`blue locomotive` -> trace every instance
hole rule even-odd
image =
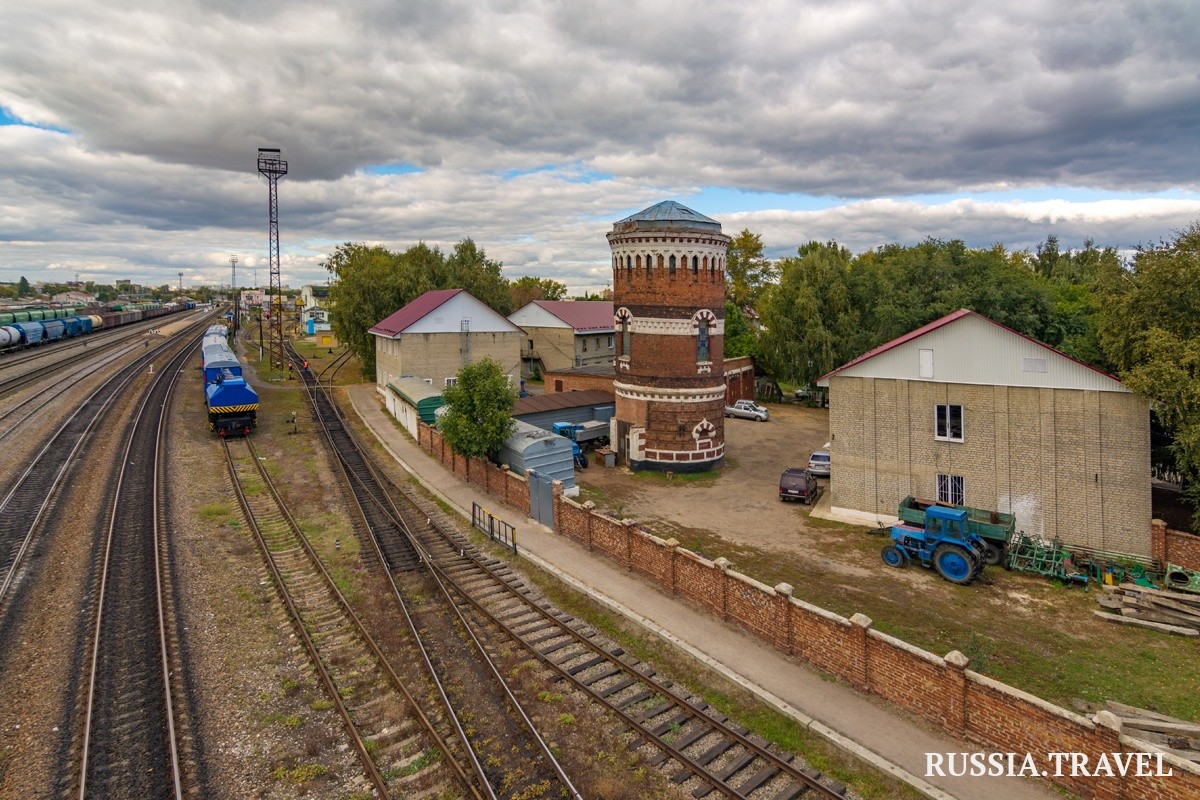
[[[248,435],[257,426],[258,396],[242,375],[242,367],[235,354],[226,341],[228,330],[226,326],[218,324],[210,327],[203,338],[201,348],[205,395],[210,428],[222,437]]]

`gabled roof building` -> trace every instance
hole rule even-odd
[[[536,300],[528,303],[507,318],[522,329],[526,335],[521,354],[524,374],[529,375],[576,367],[603,364],[611,365],[614,358],[614,334],[613,303],[608,301],[556,301]]]
[[[519,376],[519,352],[523,331],[463,289],[445,289],[426,292],[372,327],[369,332],[376,338],[376,380],[378,390],[386,396],[388,384],[402,377],[415,377],[439,390],[456,382],[458,372],[466,365],[490,358],[500,364],[515,383]]]
[[[911,496],[1015,514],[1018,529],[1048,540],[1057,537],[1066,544],[1149,556],[1151,508],[1149,403],[1112,376],[965,308],[950,314],[868,352],[822,377],[817,385],[829,387],[832,514],[862,522],[895,519],[899,502]]]

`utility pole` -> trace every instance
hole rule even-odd
[[[280,268],[280,247],[279,243],[277,187],[279,178],[288,172],[287,162],[283,160],[279,148],[259,148],[257,164],[259,173],[267,177],[269,185],[269,260],[270,270],[269,307],[272,315],[270,319],[268,350],[272,368],[282,369],[285,361],[282,318],[283,314]]]
[[[178,291],[179,295],[183,295],[182,283],[183,273],[179,271],[178,276],[179,280],[178,287]]]
[[[231,264],[232,273],[231,280],[231,290],[234,296],[234,301],[233,332],[236,337],[238,331],[240,315],[239,306],[239,296],[236,287],[236,265],[239,259],[236,255],[230,255],[229,259]]]

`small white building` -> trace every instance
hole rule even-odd
[[[465,366],[488,358],[500,364],[514,384],[519,381],[521,341],[524,335],[520,328],[461,288],[428,291],[372,327],[369,332],[375,337],[377,390],[386,396],[387,385],[403,377],[417,378],[439,390],[456,383],[459,371]]]

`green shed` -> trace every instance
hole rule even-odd
[[[446,403],[438,389],[421,379],[413,377],[403,377],[388,383],[385,400],[389,411],[416,437],[418,421],[432,426],[435,421],[435,410]]]

